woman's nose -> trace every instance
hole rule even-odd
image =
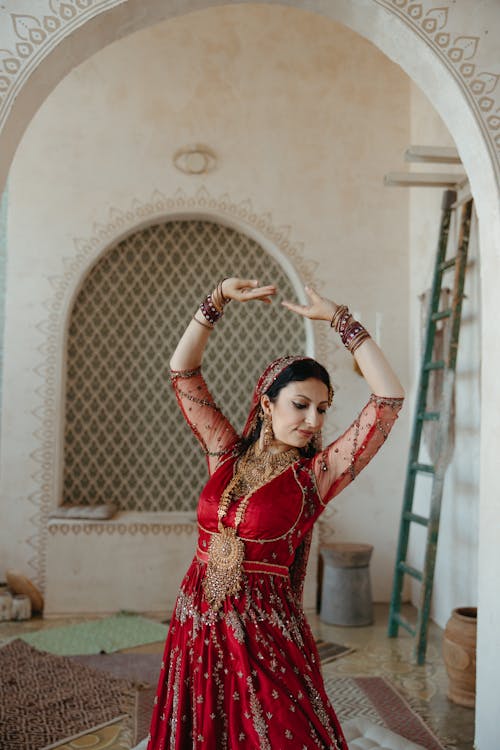
[[[312,427],[317,427],[320,423],[321,415],[319,415],[316,409],[312,408],[308,410],[306,417],[306,422]]]

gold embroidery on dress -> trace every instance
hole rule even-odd
[[[282,452],[274,453],[267,450],[260,450],[255,442],[238,460],[234,474],[221,496],[217,513],[219,532],[212,535],[208,550],[209,559],[207,565],[203,586],[208,603],[212,609],[218,610],[227,595],[236,595],[241,587],[242,566],[245,554],[245,544],[237,535],[238,527],[242,521],[251,497],[255,492],[284,471],[299,458],[299,451],[294,448]],[[235,516],[234,527],[225,527],[222,522],[228,511],[230,503],[241,497]]]

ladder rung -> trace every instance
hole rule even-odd
[[[447,270],[455,265],[457,261],[457,256],[454,256],[454,257],[442,262],[438,265],[438,270],[441,271]]]
[[[418,419],[422,421],[438,421],[440,417],[440,412],[420,412],[418,415]]]
[[[429,523],[429,519],[423,516],[408,511],[403,514],[403,516],[406,521],[413,522],[417,523],[423,526],[428,526]]]
[[[445,318],[449,318],[450,317],[452,313],[452,309],[446,309],[446,310],[438,312],[432,314],[431,318],[433,321],[437,321]]]
[[[423,579],[423,573],[415,568],[406,564],[405,562],[401,561],[398,564],[399,570],[403,572],[420,581],[424,580]]]
[[[415,462],[411,464],[411,468],[413,471],[417,471],[430,474],[434,474],[435,473],[435,469],[433,465],[429,464],[423,464],[416,462]]]
[[[413,636],[416,634],[416,629],[403,617],[398,613],[394,613],[392,617],[402,627]]]
[[[435,361],[426,363],[424,366],[424,370],[430,371],[431,370],[445,369],[445,364],[444,360],[437,360]]]

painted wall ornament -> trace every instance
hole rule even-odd
[[[217,159],[215,152],[210,147],[203,144],[188,145],[178,149],[174,154],[173,161],[174,166],[180,171],[186,174],[193,175],[199,175],[209,173],[215,168]]]

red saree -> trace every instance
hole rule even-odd
[[[211,475],[201,494],[198,507],[198,550],[181,584],[166,642],[151,724],[148,750],[184,750],[195,748],[210,750],[258,748],[262,750],[307,750],[311,749],[348,750],[334,711],[325,692],[315,642],[301,606],[301,595],[311,529],[328,501],[347,485],[380,447],[391,428],[402,400],[372,397],[356,421],[337,441],[313,458],[301,458],[253,494],[237,535],[245,542],[242,588],[236,596],[227,596],[220,610],[214,611],[207,604],[202,587],[210,535],[217,532],[217,510],[220,496],[234,472],[236,434],[214,404],[198,371],[177,374],[174,383],[181,408],[207,454]],[[233,524],[237,503],[233,504],[224,520],[225,525]]]

